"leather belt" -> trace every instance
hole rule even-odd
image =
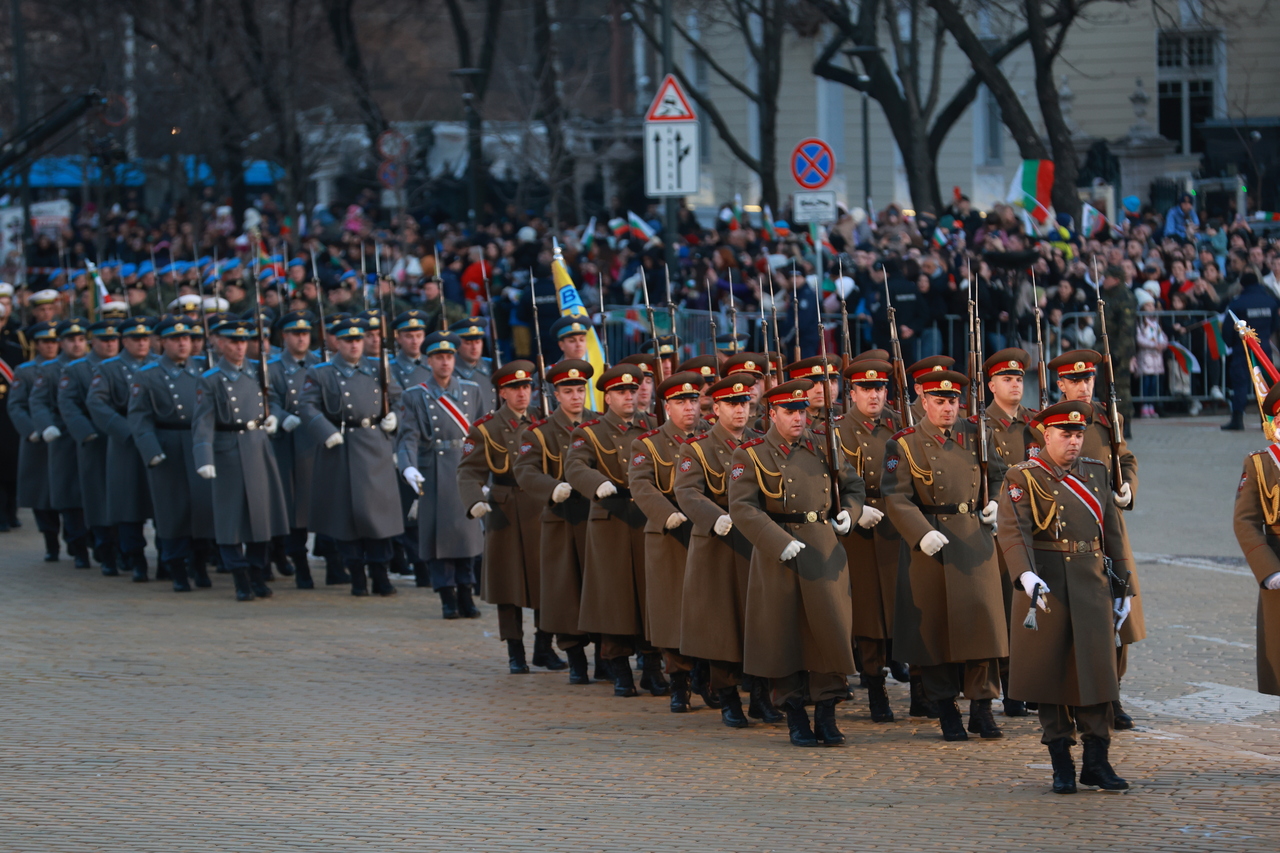
[[[976,501],[974,502],[962,502],[958,504],[942,505],[917,505],[922,513],[926,515],[957,515],[972,514],[976,512]]]
[[[815,511],[791,513],[778,513],[770,512],[766,514],[774,521],[781,524],[786,523],[797,524],[823,522],[827,521],[828,513],[825,509],[821,511]]]
[[[156,429],[169,430],[180,430],[187,431],[191,430],[191,423],[176,422],[174,423],[159,423],[155,424]]]
[[[365,418],[358,420],[348,420],[342,421],[326,418],[335,426],[346,429],[373,428],[379,425],[380,418]]]
[[[491,485],[516,488],[518,484],[514,477],[508,476],[498,476],[494,475],[493,480]]]
[[[216,424],[215,431],[219,432],[240,433],[257,430],[259,425],[255,420],[242,425],[230,425]]]
[[[882,493],[880,488],[876,488],[866,487],[866,497],[871,498],[878,499],[883,497]]]
[[[1100,539],[1096,537],[1091,540],[1033,540],[1032,544],[1033,550],[1050,552],[1071,553],[1090,553],[1100,550]]]

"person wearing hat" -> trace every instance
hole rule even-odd
[[[154,517],[153,503],[146,471],[146,462],[138,451],[128,419],[128,411],[137,372],[158,359],[151,351],[153,328],[149,318],[135,317],[121,323],[118,329],[122,339],[120,355],[105,360],[97,366],[87,400],[94,424],[107,443],[106,500],[110,523],[116,528],[117,540],[124,568],[131,571],[134,583],[149,580],[143,529],[146,520]],[[170,579],[169,565],[158,564],[156,580]]]
[[[337,323],[332,333],[337,342],[332,360],[311,366],[298,403],[299,428],[315,446],[314,466],[324,475],[312,478],[308,522],[309,528],[334,540],[351,579],[351,595],[393,595],[396,591],[388,576],[392,550],[391,539],[404,531],[395,474],[395,437],[398,421],[395,408],[402,389],[391,374],[384,389],[378,360],[364,356],[364,322],[354,318]]]
[[[754,374],[734,372],[710,386],[709,393],[714,402],[715,422],[708,431],[685,441],[675,473],[674,495],[681,512],[689,518],[692,526],[685,569],[680,618],[680,650],[683,655],[709,662],[709,688],[719,704],[724,725],[735,728],[747,727],[738,690],[739,682],[748,687],[750,698],[748,716],[773,724],[785,718],[772,703],[768,679],[742,673],[746,601],[752,545],[734,525],[729,514],[727,479],[734,451],[742,442],[759,436],[747,426],[752,414]]]
[[[677,367],[676,373],[691,372],[696,373],[701,381],[702,393],[699,400],[699,419],[696,427],[698,431],[705,431],[711,424],[709,419],[713,417],[714,403],[706,390],[720,378],[719,366],[720,360],[715,353],[688,358]]]
[[[969,380],[961,373],[939,369],[919,378],[924,417],[915,427],[898,431],[887,444],[881,485],[889,519],[906,543],[910,559],[900,564],[895,598],[893,656],[919,666],[925,698],[937,706],[943,737],[949,741],[968,739],[956,700],[961,691],[970,699],[969,731],[990,739],[1003,736],[991,714],[991,700],[1000,696],[998,659],[1008,655],[1008,634],[993,532],[998,507],[995,498],[1007,466],[996,452],[989,450],[987,495],[983,495],[974,433],[962,428],[959,416],[960,397]]]
[[[58,561],[60,547],[58,541],[60,521],[58,512],[51,507],[50,496],[48,447],[31,412],[31,397],[42,376],[42,370],[47,362],[56,360],[59,350],[56,321],[32,323],[24,332],[33,347],[34,357],[15,368],[6,403],[6,410],[21,439],[18,456],[16,506],[10,508],[11,522],[17,518],[16,507],[32,508],[37,527],[44,537],[46,550],[44,559],[48,562]]]
[[[229,318],[218,325],[220,355],[214,368],[201,374],[192,426],[193,456],[196,473],[205,480],[212,480],[215,536],[223,567],[232,573],[237,601],[250,601],[273,594],[266,582],[268,547],[273,537],[288,535],[289,521],[280,478],[269,437],[278,427],[278,419],[270,414],[269,400],[263,400],[256,364],[246,359],[249,340],[258,334],[253,321]]]
[[[572,432],[564,479],[574,490],[592,500],[588,523],[579,630],[601,635],[601,654],[614,681],[614,695],[622,698],[637,695],[629,657],[636,652],[649,650],[644,640],[645,614],[644,527],[648,521],[632,497],[627,483],[632,440],[651,429],[648,419],[637,410],[636,398],[644,375],[636,365],[621,364],[608,369],[595,379],[595,388],[603,393],[606,410],[600,418],[585,421]],[[655,654],[646,655],[646,669],[642,682],[653,695],[665,695],[668,687]]]
[[[550,334],[556,341],[564,359],[587,360],[587,334],[592,328],[590,319],[581,315],[566,315],[553,322],[548,330]]]
[[[100,307],[99,314],[102,319],[115,320],[123,321],[129,317],[129,307],[128,303],[113,298],[109,298]]]
[[[521,434],[532,422],[529,409],[536,366],[530,361],[516,359],[495,370],[491,378],[502,404],[496,410],[476,420],[463,443],[463,458],[458,470],[459,493],[470,518],[483,518],[493,512],[493,518],[485,523],[484,560],[480,587],[483,599],[498,606],[499,638],[507,642],[510,673],[521,674],[529,672],[523,640],[522,607],[534,609],[535,641],[532,664],[556,671],[567,667],[551,647],[552,635],[542,629],[540,621],[539,533],[542,502],[518,487],[513,466],[519,452]]]
[[[146,466],[146,476],[153,499],[154,521],[158,559],[158,576],[167,571],[175,592],[190,592],[192,577],[196,587],[205,588],[212,586],[206,568],[215,534],[212,483],[196,475],[192,428],[202,365],[192,357],[192,337],[195,327],[188,316],[180,315],[163,319],[156,329],[162,352],[160,357],[136,371],[128,405],[128,424],[137,451]]]
[[[824,441],[808,429],[806,413],[811,380],[801,379],[782,383],[764,394],[770,409],[770,427],[763,437],[744,442],[733,454],[728,486],[731,523],[753,544],[747,593],[743,669],[746,674],[770,678],[775,696],[786,713],[791,743],[796,746],[841,746],[845,740],[835,721],[835,705],[847,695],[847,675],[854,671],[851,612],[847,558],[836,537],[847,535],[865,505],[865,486],[855,471],[839,456],[835,461],[838,482],[833,483]],[[816,737],[805,708],[806,697],[815,704]],[[834,513],[832,488],[838,488],[838,510]]]
[[[62,388],[66,366],[86,355],[88,323],[80,317],[58,322],[57,330],[60,353],[56,359],[42,364],[29,403],[32,416],[48,448],[48,475],[51,507],[61,514],[64,538],[77,568],[89,568],[88,533],[84,520],[84,498],[80,486],[76,442],[70,435],[58,404],[58,391]]]
[[[27,300],[27,305],[32,324],[55,321],[58,316],[61,305],[61,297],[57,290],[47,288],[32,293]]]
[[[675,335],[666,335],[657,337],[656,349],[655,353],[655,343],[652,339],[645,341],[641,348],[642,353],[654,355],[662,360],[661,375],[664,378],[672,375],[679,370],[677,364],[679,357],[679,341]],[[655,364],[655,376],[658,372],[658,368]]]
[[[1127,284],[1124,269],[1110,264],[1104,271],[1102,283],[1098,290],[1098,300],[1105,304],[1105,320],[1110,349],[1112,367],[1125,439],[1130,437],[1129,422],[1133,420],[1132,387],[1130,364],[1137,354],[1137,343],[1136,339],[1138,306],[1135,294]]]
[[[1129,787],[1111,768],[1108,754],[1113,728],[1113,703],[1119,696],[1114,639],[1130,611],[1133,592],[1125,582],[1133,563],[1117,506],[1105,496],[1112,490],[1108,465],[1082,455],[1084,434],[1094,413],[1085,401],[1064,401],[1042,410],[1037,417],[1044,426],[1044,445],[1039,456],[1013,465],[1000,491],[999,542],[1015,589],[1014,614],[1035,613],[1031,627],[1015,620],[1010,633],[1010,694],[1037,704],[1043,743],[1048,747],[1053,767],[1053,792],[1063,794],[1076,793],[1075,769],[1070,752],[1078,730],[1083,741],[1083,764],[1079,783],[1116,791]]]
[[[403,389],[408,390],[432,378],[432,370],[423,354],[423,349],[428,327],[428,314],[418,309],[408,309],[397,314],[392,323],[395,347],[389,362],[390,368]],[[400,494],[405,532],[393,540],[394,555],[409,561],[413,568],[416,587],[431,587],[431,577],[427,559],[418,552],[419,532],[417,517],[408,514],[418,501],[418,494],[399,476],[396,483]],[[473,390],[479,395],[484,392],[477,384]],[[403,435],[403,425],[397,434]],[[456,370],[456,356],[453,361]]]
[[[639,353],[621,359],[617,362],[617,366],[626,365],[633,365],[642,371],[643,378],[636,396],[636,410],[648,417],[652,417],[655,385],[655,371],[658,365],[658,359],[651,354]]]
[[[915,399],[910,406],[913,420],[918,424],[924,417],[924,412],[922,396],[922,383],[929,374],[940,371],[951,370],[955,363],[955,359],[945,355],[937,355],[923,358],[906,367],[905,371],[909,381],[912,385],[912,390],[915,395]]]
[[[316,445],[307,431],[299,432],[301,396],[310,368],[319,363],[319,356],[310,349],[315,318],[307,311],[285,313],[278,322],[283,347],[268,363],[271,409],[281,425],[271,441],[280,475],[290,522],[290,534],[272,542],[272,560],[284,576],[293,575],[297,589],[314,589],[307,556],[308,523]],[[325,584],[350,583],[344,572],[337,572],[329,567]]]
[[[76,449],[78,474],[85,522],[92,540],[92,554],[106,576],[118,575],[117,561],[118,551],[116,532],[108,515],[107,490],[108,442],[100,436],[88,406],[88,398],[94,374],[101,362],[119,354],[120,338],[114,321],[102,320],[87,326],[92,341],[87,355],[69,362],[64,369],[57,393],[57,405]]]
[[[817,425],[826,415],[826,384],[823,380],[824,372],[831,382],[833,395],[838,397],[840,364],[837,358],[818,355],[792,363],[784,369],[788,380],[794,380],[804,378],[810,379],[813,383],[809,390],[809,406],[807,410],[810,425]]]
[[[889,361],[860,357],[843,371],[848,385],[847,410],[837,427],[839,445],[848,462],[865,482],[866,503],[850,535],[841,539],[848,558],[853,606],[853,636],[860,673],[868,691],[869,709],[873,723],[887,723],[895,720],[885,686],[884,668],[890,667],[896,679],[911,681],[913,710],[923,715],[925,706],[919,679],[910,680],[904,666],[891,658],[895,592],[902,539],[885,515],[886,505],[881,486],[885,446],[902,425],[887,404],[888,385],[893,371]]]
[[[582,359],[564,359],[546,369],[544,379],[553,390],[557,406],[549,418],[533,422],[522,432],[514,472],[519,488],[542,506],[539,542],[540,570],[540,625],[544,631],[555,634],[558,647],[568,655],[569,684],[591,684],[585,650],[590,637],[578,628],[586,547],[587,519],[592,503],[564,480],[571,433],[583,420],[593,418],[598,414],[586,408],[587,384],[595,373],[592,364]]]
[[[22,362],[22,350],[19,342],[8,338],[6,323],[11,304],[0,297],[0,533],[8,532],[13,526],[12,521],[16,520],[17,506],[16,496],[18,467],[22,440],[9,416],[6,403],[10,393],[14,373],[13,368]],[[0,281],[0,295],[6,285]]]
[[[1249,324],[1265,347],[1280,326],[1280,299],[1270,288],[1260,281],[1255,271],[1246,271],[1238,278],[1241,289],[1225,310]],[[1231,350],[1227,365],[1227,378],[1231,396],[1231,414],[1229,422],[1220,428],[1229,431],[1244,430],[1244,415],[1252,389],[1252,382],[1244,345],[1233,323],[1224,322],[1221,329],[1224,342]],[[1113,338],[1111,343],[1114,349],[1115,343]]]
[[[434,332],[415,342],[408,336],[421,334],[420,318],[406,317],[414,312],[406,312],[397,318],[397,338],[403,348],[393,371],[404,370],[407,362],[415,372],[425,368],[409,355],[408,342],[424,352],[426,378],[406,387],[399,404],[396,449],[397,466],[413,497],[408,510],[415,538],[408,552],[413,556],[418,586],[431,586],[439,595],[444,619],[481,616],[472,599],[477,557],[484,547],[481,521],[470,518],[459,494],[458,473],[465,439],[473,424],[483,413],[476,384],[454,375],[458,338],[450,333]]]
[[[455,366],[455,372],[463,379],[475,382],[481,391],[483,404],[486,412],[495,408],[496,399],[491,380],[494,368],[492,359],[483,355],[487,333],[487,320],[482,317],[472,317],[453,324],[449,329],[461,340]]]
[[[750,390],[752,399],[748,423],[755,431],[757,423],[762,427],[764,408],[760,401],[761,395],[764,389],[766,375],[770,370],[769,358],[767,354],[754,352],[742,352],[727,359],[721,366],[722,375],[726,376],[736,373],[746,374],[754,377],[755,381]]]
[[[721,366],[728,359],[743,352],[745,343],[750,339],[748,335],[741,333],[726,332],[718,335],[715,339],[716,356]]]

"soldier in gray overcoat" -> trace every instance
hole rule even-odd
[[[427,313],[417,309],[410,309],[396,316],[393,323],[395,341],[398,351],[390,360],[391,371],[405,392],[431,379],[432,370],[423,354],[424,343],[427,333]],[[405,532],[394,539],[394,545],[404,552],[405,558],[413,565],[416,586],[422,588],[432,587],[431,572],[428,563],[429,558],[419,553],[418,494],[401,478],[397,478]],[[403,425],[398,434],[403,435]]]
[[[46,549],[45,562],[57,561],[59,553],[58,537],[60,526],[59,516],[50,503],[48,467],[48,447],[31,413],[31,396],[41,375],[40,368],[46,362],[56,359],[59,347],[56,322],[45,321],[32,324],[25,333],[35,349],[34,358],[19,365],[15,370],[6,405],[11,420],[20,437],[16,506],[32,508],[39,531],[43,534]]]
[[[494,369],[493,359],[482,355],[487,334],[487,320],[482,317],[472,317],[453,324],[449,329],[460,341],[455,371],[460,378],[476,383],[480,390],[482,407],[485,414],[492,411],[497,407],[496,395],[491,380]]]
[[[134,442],[128,419],[128,407],[136,373],[157,358],[150,351],[153,329],[147,318],[131,318],[120,325],[123,352],[117,357],[104,360],[95,371],[88,397],[88,406],[98,430],[108,438],[107,499],[109,520],[116,527],[121,558],[125,568],[131,570],[133,582],[147,582],[148,576],[143,528],[145,521],[153,516],[150,491],[144,462]],[[169,578],[166,565],[157,569],[157,580]]]
[[[221,338],[221,357],[214,368],[201,375],[193,429],[193,454],[197,475],[213,481],[215,537],[224,565],[233,574],[238,602],[272,595],[264,579],[269,542],[275,536],[286,535],[289,528],[283,490],[268,436],[278,428],[278,420],[269,413],[269,400],[263,400],[259,379],[260,366],[245,359],[249,339],[256,334],[253,321],[228,319],[218,326],[216,334]]]
[[[311,369],[304,385],[299,406],[300,427],[316,442],[315,465],[324,475],[313,479],[309,522],[314,530],[334,538],[352,579],[351,593],[361,597],[371,591],[382,596],[396,594],[387,574],[392,554],[391,538],[404,532],[395,483],[394,436],[398,419],[393,408],[400,395],[400,387],[392,375],[381,376],[380,361],[362,356],[366,329],[361,320],[350,319],[334,326],[335,358]],[[371,583],[366,583],[366,566]]]

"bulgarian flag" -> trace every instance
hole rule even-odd
[[[656,235],[643,218],[631,211],[628,212],[627,224],[631,235],[647,242],[653,240]]]
[[[596,218],[594,215],[589,221],[584,231],[581,243],[583,253],[589,257],[595,243]]]
[[[1082,208],[1080,232],[1083,237],[1093,237],[1100,227],[1105,222],[1105,218],[1098,209],[1084,202]]]
[[[777,229],[774,223],[772,212],[769,204],[764,204],[762,211],[762,229],[767,240],[772,240],[777,239],[778,235]]]
[[[1204,328],[1206,336],[1206,344],[1209,357],[1215,360],[1222,360],[1226,351],[1225,342],[1222,335],[1220,319],[1215,316],[1199,324]]]
[[[628,236],[629,230],[629,226],[627,220],[622,218],[615,218],[610,220],[608,224],[611,234],[617,239],[624,239]]]
[[[736,231],[743,227],[745,220],[745,216],[742,206],[740,194],[735,194],[735,198],[734,203],[730,206],[726,206],[720,213],[720,220],[726,222],[730,231]]]
[[[102,305],[108,300],[109,294],[103,282],[97,266],[93,261],[86,258],[85,262],[90,278],[93,283],[91,298],[92,315],[100,320]]]
[[[596,331],[589,319],[590,315],[581,298],[566,266],[558,241],[553,241],[554,253],[552,265],[553,280],[556,288],[558,303],[562,316],[582,316],[590,328],[586,336],[587,349],[586,358],[595,369],[595,376],[600,376],[606,368],[603,349]],[[587,384],[587,406],[597,411],[604,411],[603,392],[596,390],[593,384]]]
[[[955,220],[951,215],[946,215],[940,219],[933,231],[931,239],[935,246],[940,248],[944,248],[948,245],[951,229],[953,228]]]
[[[1169,341],[1169,352],[1180,370],[1187,375],[1201,373],[1201,365],[1193,353],[1187,347],[1177,342]]]
[[[1013,204],[1018,204],[1029,211],[1038,223],[1044,224],[1050,217],[1049,205],[1054,177],[1054,163],[1049,160],[1023,160],[1013,178],[1006,201]]]

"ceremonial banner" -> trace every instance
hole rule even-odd
[[[555,242],[552,266],[553,279],[556,289],[559,308],[562,316],[580,316],[586,318],[589,329],[586,336],[587,344],[586,360],[591,363],[595,371],[595,377],[599,377],[606,368],[603,349],[596,331],[590,320],[590,313],[585,307],[565,264],[559,244]],[[603,394],[595,388],[594,380],[587,385],[587,406],[598,412],[604,411]]]

